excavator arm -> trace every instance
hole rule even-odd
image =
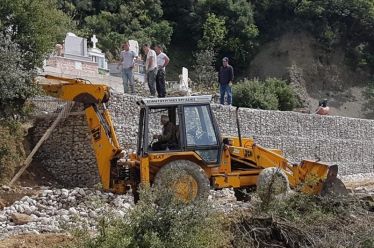
[[[109,87],[105,85],[87,83],[87,81],[79,79],[73,79],[48,75],[43,76],[43,78],[39,78],[35,81],[43,88],[47,95],[68,101],[78,102],[83,104],[87,122],[91,135],[92,146],[95,153],[102,185],[104,190],[108,190],[114,187],[115,182],[111,179],[111,169],[117,161],[122,150],[120,147],[113,125],[110,114],[105,105],[108,101],[110,96]]]

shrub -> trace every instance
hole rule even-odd
[[[88,247],[92,248],[107,247],[174,247],[227,247],[230,241],[230,237],[228,229],[224,222],[223,216],[216,213],[208,202],[195,202],[187,204],[174,198],[172,193],[166,189],[155,189],[143,188],[140,192],[140,200],[134,208],[125,219],[119,219],[111,218],[101,221],[99,228],[99,233],[96,237],[92,238],[86,235],[84,239],[80,236],[81,242],[77,243],[75,247]]]
[[[284,81],[279,79],[273,78],[269,78],[264,81],[261,81],[257,79],[249,80],[246,79],[233,86],[233,105],[240,107],[256,108],[270,110],[280,110],[284,111],[291,110],[301,104],[293,88]]]
[[[15,170],[20,164],[25,155],[23,148],[23,129],[19,123],[15,121],[10,121],[4,122],[3,120],[0,124],[0,141],[1,139],[0,146],[0,184],[7,183],[11,178],[14,174]]]

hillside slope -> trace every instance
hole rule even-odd
[[[355,70],[349,67],[345,61],[344,51],[341,49],[336,49],[327,51],[319,46],[317,41],[310,35],[306,33],[287,33],[279,38],[264,45],[251,62],[248,73],[250,78],[257,77],[261,79],[268,77],[274,77],[286,79],[296,86],[305,106],[312,112],[317,108],[319,99],[327,98],[332,111],[331,114],[342,116],[360,118],[374,118],[373,111],[368,110],[367,101],[363,95],[366,89],[366,84],[370,78],[368,74],[359,69]]]

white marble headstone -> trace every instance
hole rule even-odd
[[[139,53],[139,45],[137,41],[135,40],[129,40],[129,49],[130,51],[134,51],[136,55],[137,57]]]
[[[187,90],[188,88],[188,69],[184,67],[182,67],[182,81],[184,85],[186,88]]]
[[[68,33],[65,39],[65,43],[64,48],[65,56],[68,55],[79,56],[83,57],[87,57],[88,56],[87,51],[87,40],[84,38],[79,37],[72,33]]]

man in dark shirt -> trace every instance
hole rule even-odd
[[[166,115],[162,115],[161,118],[161,123],[163,126],[162,134],[160,135],[154,135],[153,138],[159,140],[152,145],[153,150],[166,150],[166,148],[172,148],[176,146],[177,144],[176,130],[176,126],[171,122],[170,121],[168,116]]]
[[[233,68],[232,66],[228,64],[228,58],[224,57],[222,61],[223,65],[220,69],[219,72],[218,76],[220,87],[220,104],[224,104],[225,94],[227,94],[227,101],[228,105],[232,105],[232,93],[231,89],[232,83],[234,79],[234,73]]]

